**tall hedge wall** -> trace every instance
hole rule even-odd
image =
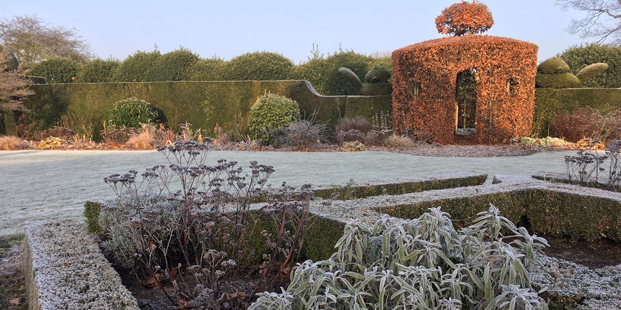
[[[309,116],[317,110],[316,122],[327,122],[329,127],[333,127],[340,117],[358,115],[371,117],[376,113],[391,113],[391,96],[322,96],[316,93],[308,81],[244,81],[222,82],[153,82],[119,83],[85,83],[33,85],[34,95],[27,98],[24,103],[32,112],[27,114],[28,122],[37,122],[38,129],[46,129],[58,124],[62,116],[71,115],[91,123],[95,129],[95,139],[99,139],[98,134],[102,128],[105,115],[114,102],[131,97],[145,100],[164,113],[170,128],[175,128],[179,123],[190,122],[194,127],[208,130],[210,134],[217,123],[235,138],[248,133],[247,122],[250,107],[260,95],[267,91],[296,100],[299,104],[303,116]]]
[[[589,107],[598,110],[604,114],[612,111],[621,108],[621,89],[600,88],[549,89],[536,89],[535,102],[535,109],[531,134],[534,136],[545,137],[549,135],[551,127],[550,122],[557,113],[565,111],[570,112],[579,107]]]

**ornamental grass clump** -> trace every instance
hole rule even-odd
[[[479,213],[473,224],[456,231],[448,214],[437,208],[430,208],[429,212],[416,219],[406,220],[385,217],[371,227],[357,221],[346,226],[343,237],[336,243],[336,251],[330,259],[316,262],[307,261],[299,265],[291,277],[291,285],[281,293],[265,293],[248,309],[547,309],[547,304],[532,287],[528,268],[537,261],[542,248],[548,244],[545,239],[530,234],[523,228],[518,228],[509,220],[501,216],[497,208],[491,205],[488,211]]]

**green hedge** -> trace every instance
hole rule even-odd
[[[581,239],[593,241],[603,237],[616,241],[621,241],[621,204],[619,200],[602,197],[590,196],[562,191],[531,188],[527,189],[472,196],[429,201],[414,204],[377,208],[377,212],[385,213],[395,217],[410,219],[417,218],[429,208],[441,206],[443,211],[449,213],[458,226],[469,223],[475,218],[477,213],[487,210],[490,202],[501,210],[503,216],[517,223],[525,217],[529,222],[534,233],[559,237],[566,236],[576,240]]]
[[[336,186],[329,188],[319,189],[315,191],[315,197],[327,199],[340,199],[344,200],[356,198],[356,199],[383,195],[401,195],[405,194],[432,190],[452,188],[481,185],[486,181],[487,175],[460,177],[449,179],[420,180],[404,182],[380,182],[376,185],[372,184],[362,184],[364,185],[353,184],[349,186]]]
[[[45,129],[57,125],[62,116],[70,114],[93,124],[96,136],[103,127],[103,120],[114,102],[132,97],[150,102],[153,107],[161,110],[168,121],[168,127],[175,128],[178,124],[189,122],[196,128],[206,129],[213,136],[213,129],[217,122],[235,140],[243,134],[248,134],[247,123],[250,108],[260,95],[267,91],[296,100],[302,112],[302,117],[311,115],[317,110],[316,122],[327,122],[329,128],[333,128],[340,117],[355,115],[360,113],[367,117],[371,117],[381,112],[391,115],[391,96],[362,97],[358,96],[352,97],[343,96],[331,97],[319,96],[307,81],[245,81],[223,82],[154,82],[132,83],[110,83],[88,84],[84,83],[37,85],[31,87],[36,94],[27,98],[23,104],[33,111],[27,114],[27,122],[36,122],[38,129]]]
[[[544,137],[549,136],[551,128],[550,121],[560,112],[571,112],[578,107],[589,107],[600,111],[605,114],[615,110],[621,108],[621,89],[597,88],[578,88],[574,89],[536,89],[535,104],[535,109],[531,134],[538,137]]]

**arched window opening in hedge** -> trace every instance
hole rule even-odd
[[[416,99],[418,98],[420,94],[421,88],[419,83],[415,81],[414,81],[409,84],[409,88],[410,96],[412,99]]]
[[[422,42],[394,51],[392,55],[393,61],[393,127],[397,133],[405,132],[408,128],[414,131],[424,131],[431,135],[431,140],[445,144],[454,143],[459,123],[456,124],[456,109],[459,116],[459,110],[456,105],[458,82],[458,73],[475,69],[476,99],[463,128],[474,128],[473,140],[478,143],[508,143],[511,139],[529,134],[533,116],[535,92],[535,80],[538,48],[535,44],[508,38],[478,35],[466,35],[458,37],[450,37]],[[417,96],[412,96],[412,86],[415,82],[423,87]]]
[[[455,135],[475,135],[476,115],[477,91],[476,69],[468,69],[457,73],[455,95]]]
[[[513,98],[516,97],[517,93],[518,86],[519,86],[518,82],[515,78],[511,77],[513,78],[508,79],[506,84],[506,88],[507,94],[508,96]]]

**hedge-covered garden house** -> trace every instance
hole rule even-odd
[[[535,78],[537,70],[537,55],[538,47],[534,44],[508,38],[474,35],[492,27],[491,15],[476,21],[488,21],[485,25],[471,25],[463,22],[459,25],[449,24],[450,28],[438,20],[454,7],[481,9],[481,5],[489,13],[483,4],[462,2],[449,7],[435,20],[441,33],[453,33],[457,36],[426,41],[393,51],[393,87],[392,100],[394,129],[399,133],[410,132],[440,143],[453,143],[464,139],[479,143],[505,143],[516,137],[529,135],[533,118],[535,95]],[[450,22],[460,22],[459,18],[451,15]]]

